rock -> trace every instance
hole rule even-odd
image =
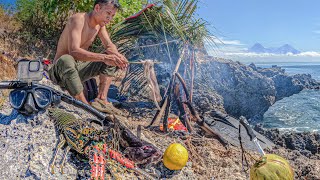
[[[292,132],[285,132],[281,133],[279,130],[275,129],[264,129],[259,126],[255,126],[255,130],[260,133],[262,134],[271,140],[277,145],[293,150],[296,150],[305,156],[309,157],[318,155],[320,150],[320,145],[319,134],[315,133],[307,132],[302,133]]]
[[[216,91],[219,95],[223,97],[223,105],[226,112],[231,115],[237,117],[244,116],[248,119],[260,119],[267,110],[275,101],[275,95],[276,95],[274,83],[270,78],[266,77],[249,67],[237,62],[226,60],[215,59],[211,58],[205,63],[201,64],[200,69],[197,76],[196,81],[197,81],[208,86],[208,89],[212,89]]]
[[[298,93],[306,88],[313,89],[320,88],[320,83],[311,78],[311,76],[303,74],[291,76],[285,73],[285,70],[278,66],[274,66],[271,68],[257,68],[253,63],[248,66],[241,63],[223,59],[219,59],[208,56],[202,56],[201,63],[199,63],[196,71],[193,102],[200,115],[204,115],[212,109],[217,109],[227,113],[237,118],[244,116],[251,122],[257,123],[263,119],[263,115],[275,102],[284,98]],[[164,93],[170,81],[173,66],[167,63],[162,63],[155,68],[162,95]],[[180,72],[184,69],[181,65]],[[173,105],[172,109],[176,109]]]
[[[303,90],[304,89],[304,85],[302,84],[294,78],[287,75],[281,74],[273,77],[272,78],[273,82],[274,81],[276,93],[276,101],[283,99],[284,97],[288,97],[294,94],[296,94]]]
[[[201,96],[205,97],[207,93],[216,95],[212,95],[217,97],[221,96],[219,104],[222,105],[227,113],[237,118],[243,116],[250,120],[250,122],[258,122],[263,119],[263,115],[268,109],[272,105],[277,101],[300,92],[305,88],[314,89],[320,89],[320,83],[315,80],[309,75],[303,74],[291,76],[285,73],[285,70],[277,66],[270,68],[257,68],[253,63],[248,66],[243,64],[229,60],[212,58],[213,57],[207,57],[204,62],[200,64],[195,81],[206,87],[209,91],[201,91]],[[207,107],[202,109],[206,111]]]
[[[258,69],[254,63],[252,63],[248,66],[250,67],[255,71],[259,70]]]
[[[264,76],[272,78],[273,77],[277,75],[281,75],[285,73],[285,70],[284,69],[280,69],[282,68],[277,66],[272,66],[272,68],[262,68],[256,71],[258,72]]]
[[[54,125],[45,114],[41,114],[33,119],[29,119],[25,122],[18,123],[15,119],[8,125],[0,125],[1,136],[0,136],[2,145],[1,148],[1,152],[0,160],[2,165],[0,175],[0,179],[8,179],[15,177],[18,179],[22,178],[33,177],[33,179],[63,179],[70,178],[75,179],[77,172],[72,166],[66,166],[65,169],[66,174],[60,174],[57,166],[56,170],[56,174],[52,175],[48,169],[49,168],[49,164],[53,156],[53,151],[57,141]],[[60,162],[63,153],[61,150],[57,162]],[[40,119],[41,123],[30,123],[36,119]]]
[[[223,112],[225,112],[223,104],[223,97],[216,92],[216,91],[208,89],[204,87],[201,87],[198,83],[195,87],[193,99],[193,102],[197,111],[200,115],[205,116],[205,114],[209,114],[212,110],[213,109],[219,110]]]
[[[314,78],[313,80],[310,74],[298,74],[291,76],[298,81],[306,88],[309,89],[319,89],[320,85],[319,81],[318,83]]]

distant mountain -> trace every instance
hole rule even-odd
[[[267,53],[267,49],[260,44],[261,43],[257,43],[255,44],[250,48],[248,50],[249,52],[260,53]]]
[[[274,48],[267,48],[263,47],[260,43],[257,43],[252,46],[252,47],[248,49],[248,52],[257,53],[264,53],[281,54],[289,54],[287,53],[297,54],[301,53],[300,51],[287,44],[284,45],[280,47]]]

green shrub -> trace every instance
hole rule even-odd
[[[17,0],[17,14],[18,20],[22,23],[24,31],[31,33],[34,37],[38,38],[47,42],[53,46],[55,46],[69,16],[77,12],[90,12],[93,8],[94,0],[79,0],[75,1],[63,0]],[[111,25],[108,26],[108,28],[117,23],[121,22],[125,18],[133,14],[141,9],[146,2],[146,0],[120,0],[123,10],[118,12]]]

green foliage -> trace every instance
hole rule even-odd
[[[193,47],[203,48],[204,39],[210,38],[210,34],[207,30],[205,21],[197,17],[195,13],[197,6],[198,0],[161,0],[152,8],[148,10],[136,19],[125,21],[126,18],[138,12],[147,4],[147,0],[119,0],[122,8],[117,14],[111,24],[107,27],[111,33],[111,38],[125,54],[133,50],[137,45],[143,45],[159,43],[175,40],[179,42],[176,46],[171,46],[172,51],[176,51],[175,48],[179,48],[183,44],[187,43]],[[36,38],[40,39],[49,44],[54,50],[61,33],[69,16],[77,12],[90,12],[93,8],[94,0],[78,0],[74,1],[64,0],[17,0],[17,15],[18,19],[22,24],[24,31]],[[98,50],[101,46],[101,42],[96,41],[91,50]],[[165,44],[160,50],[170,54],[169,47]]]
[[[35,37],[45,41],[52,45],[54,47],[57,43],[59,37],[62,31],[65,26],[67,19],[73,14],[79,12],[90,12],[93,8],[94,0],[79,0],[75,1],[65,0],[17,0],[17,14],[18,20],[22,22],[23,26],[23,30],[31,34]],[[109,25],[109,29],[113,25],[122,21],[127,17],[132,14],[140,10],[146,2],[146,0],[120,0],[123,10],[118,12],[111,25]]]
[[[114,18],[111,25],[109,25],[109,29],[113,27],[113,25],[117,24],[123,21],[124,21],[124,19],[138,12],[147,4],[147,0],[119,0],[120,3],[122,7],[121,9]]]
[[[21,22],[23,27],[22,32],[25,34],[29,34],[35,38],[37,38],[46,41],[50,44],[50,43],[54,43],[56,42],[58,38],[57,37],[60,33],[64,24],[63,20],[62,22],[62,17],[64,14],[59,15],[59,18],[53,19],[48,17],[48,11],[45,11],[44,7],[48,2],[48,0],[17,0],[16,4],[17,6],[17,19]],[[65,15],[64,18],[66,17]]]

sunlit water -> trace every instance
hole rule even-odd
[[[298,131],[315,131],[319,132],[320,128],[320,90],[303,90],[303,91],[290,97],[285,98],[277,102],[271,107],[269,109],[264,115],[263,126],[267,128],[278,128],[281,130],[287,131],[291,130]]]
[[[267,128],[278,128],[284,131],[297,131],[301,132],[303,131],[320,132],[320,90],[303,90],[303,91],[290,97],[285,98],[275,103],[264,115],[263,126]],[[303,74],[301,73],[311,74],[314,79],[320,81],[320,62],[270,62],[266,63],[255,63],[259,67],[270,67],[273,65],[277,65],[285,69],[287,73],[291,75],[296,74]]]

